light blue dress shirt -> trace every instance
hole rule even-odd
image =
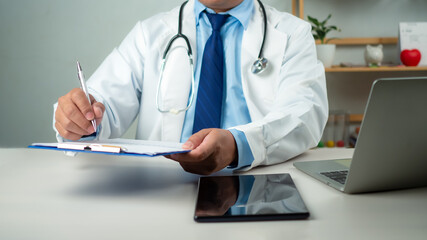
[[[249,123],[251,119],[243,92],[242,88],[241,69],[241,44],[244,30],[247,29],[249,22],[254,10],[254,5],[253,0],[245,0],[240,4],[227,12],[219,14],[228,14],[230,15],[220,31],[223,43],[225,56],[225,77],[226,81],[224,89],[224,94],[225,98],[223,104],[221,126],[223,130],[228,128]],[[199,81],[204,47],[212,32],[212,27],[204,11],[211,13],[215,12],[208,8],[196,0],[194,6],[195,19],[196,23],[197,55],[197,60],[195,64],[195,81],[196,97]],[[250,165],[254,159],[245,135],[243,132],[233,129],[229,129],[236,141],[238,153],[238,164],[236,169]],[[186,112],[183,129],[181,137],[181,142],[185,142],[192,134],[195,110],[195,103]]]

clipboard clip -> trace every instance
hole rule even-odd
[[[86,145],[85,150],[97,151],[102,152],[122,153],[127,151],[127,149],[126,148],[119,146],[114,145],[96,144],[91,144],[87,146]]]

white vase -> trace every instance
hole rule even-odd
[[[336,46],[335,44],[320,44],[316,45],[317,56],[319,60],[323,63],[324,67],[328,68],[331,67],[334,59],[335,54]]]

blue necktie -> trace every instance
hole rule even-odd
[[[205,12],[212,26],[212,34],[208,39],[205,46],[203,56],[196,104],[193,131],[195,133],[206,128],[220,128],[223,96],[224,74],[224,52],[222,40],[220,34],[220,30],[226,21],[229,15],[213,14]]]

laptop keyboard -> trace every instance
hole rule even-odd
[[[325,172],[321,172],[320,174],[325,176],[341,184],[345,184],[346,179],[348,174],[348,170],[344,170],[342,171],[337,171]]]

